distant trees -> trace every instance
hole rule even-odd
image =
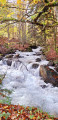
[[[0,17],[0,25],[2,29],[4,24],[4,27],[6,27],[8,36],[8,40],[11,39],[10,36],[11,38],[11,33],[12,31],[12,37],[13,39],[15,37],[20,40],[18,41],[21,42],[23,44],[25,44],[27,40],[28,36],[30,39],[30,41],[34,41],[35,45],[36,44],[40,43],[40,40],[43,44],[47,44],[46,43],[48,39],[49,38],[53,36],[54,33],[55,48],[56,50],[56,32],[57,32],[56,28],[58,24],[57,20],[58,18],[56,17],[57,15],[55,13],[55,9],[58,5],[58,4],[57,0],[56,1],[52,0],[47,0],[49,1],[43,0],[18,0],[14,3],[9,3],[8,0],[6,4],[6,0],[2,1],[3,0],[0,0],[0,10],[1,8]],[[2,16],[2,11],[4,11],[3,14]],[[11,31],[10,33],[9,31]]]

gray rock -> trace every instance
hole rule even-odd
[[[47,88],[47,86],[45,85],[41,85],[42,88]]]
[[[58,73],[58,64],[55,65],[55,69]]]
[[[2,60],[2,58],[4,57],[0,56],[0,60]]]
[[[37,52],[36,55],[38,56],[42,54],[42,52]]]
[[[10,66],[11,66],[12,62],[12,60],[7,60],[7,65]]]
[[[32,67],[33,68],[35,69],[38,68],[39,65],[37,64],[33,64]]]
[[[44,82],[49,83],[50,83],[54,86],[58,87],[58,75],[55,71],[51,69],[47,66],[45,66],[41,65],[40,68],[40,76],[43,77],[44,81]]]
[[[55,68],[58,73],[58,67]]]
[[[42,60],[45,60],[46,58],[43,54],[41,57]]]
[[[19,54],[17,54],[13,56],[15,57],[13,58],[19,58]]]
[[[12,62],[12,60],[10,59],[3,59],[3,64],[5,64],[9,66],[11,66]]]
[[[36,62],[40,62],[41,60],[42,59],[38,58],[37,57]]]
[[[55,65],[53,61],[49,61],[48,66],[54,66]]]

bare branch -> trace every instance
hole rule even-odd
[[[42,11],[40,12],[39,13],[35,19],[34,20],[35,23],[41,15],[45,12],[48,12],[46,11],[50,8],[48,7],[53,7],[58,6],[58,1],[57,3],[53,2],[55,3],[51,3],[45,6],[44,7]]]

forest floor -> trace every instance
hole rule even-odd
[[[33,107],[34,108],[26,107],[26,108],[22,106],[16,105],[10,105],[4,104],[0,104],[0,120],[58,120],[58,118],[54,118],[46,113],[45,111],[45,113],[41,110],[37,109],[39,108],[35,108]],[[22,43],[21,45],[18,40],[15,39],[11,40],[8,44],[7,40],[8,42],[7,38],[0,38],[0,56],[4,56],[3,55],[15,52],[15,50],[27,51],[25,50],[28,50],[26,49],[31,50],[27,48],[29,48],[29,44],[25,44],[23,47]],[[51,47],[52,45],[48,47],[49,48],[44,50],[43,48],[43,51],[46,56],[47,60],[57,61],[56,62],[58,65],[58,56],[57,51],[54,50],[54,47]]]
[[[4,104],[0,104],[0,120],[58,120],[58,118],[53,118],[53,116],[49,115],[47,114],[49,113],[44,112],[38,108],[32,107],[32,108],[27,106],[26,108],[22,106],[18,105],[10,105]]]

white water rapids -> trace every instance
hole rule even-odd
[[[18,104],[26,106],[34,106],[39,107],[45,111],[50,113],[48,114],[51,114],[57,117],[58,117],[58,89],[57,87],[53,87],[52,85],[48,83],[47,85],[40,76],[39,73],[40,65],[47,65],[48,63],[48,61],[44,59],[43,61],[42,59],[42,55],[36,56],[38,55],[33,55],[35,54],[39,52],[40,52],[41,47],[36,48],[38,49],[33,49],[33,52],[22,52],[17,50],[15,54],[14,53],[14,57],[17,53],[18,54],[22,57],[20,58],[13,58],[12,63],[12,65],[10,66],[7,65],[2,62],[2,59],[0,62],[0,74],[5,74],[6,72],[6,75],[2,83],[2,87],[3,89],[5,88],[13,91],[12,92],[10,95],[10,96],[12,99],[11,103],[14,104]],[[32,68],[32,65],[35,64],[35,63],[39,65],[36,69]],[[37,57],[38,58],[41,58],[41,61],[40,62],[36,62]],[[46,87],[44,88],[41,86],[46,85]]]

